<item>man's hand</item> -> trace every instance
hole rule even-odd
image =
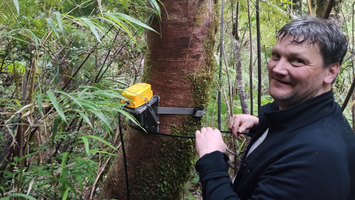
[[[201,131],[197,130],[195,134],[196,136],[196,150],[199,155],[200,159],[203,155],[216,151],[226,152],[227,147],[222,138],[221,132],[217,129],[213,129],[209,127],[205,128],[202,128]]]
[[[259,120],[257,117],[247,114],[236,114],[238,115],[233,115],[233,118],[230,120],[229,124],[228,129],[232,131],[233,135],[236,137],[242,132],[246,130],[250,129],[259,124]]]

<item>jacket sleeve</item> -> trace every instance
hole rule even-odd
[[[218,151],[216,151],[205,155],[198,160],[195,166],[196,170],[199,172],[200,180],[202,187],[202,194],[204,200],[237,200],[239,199],[237,195],[233,189],[232,182],[229,176],[228,171],[229,168],[227,163],[228,159],[227,155]]]

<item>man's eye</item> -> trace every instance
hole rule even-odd
[[[272,53],[272,58],[275,59],[279,59],[280,57],[280,55],[276,53]]]
[[[297,58],[293,60],[294,63],[299,64],[304,64],[304,61],[301,59]]]
[[[304,63],[305,62],[301,59],[296,59],[296,62],[300,63]]]

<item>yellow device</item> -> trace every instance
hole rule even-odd
[[[125,106],[127,107],[130,108],[137,108],[145,104],[152,98],[153,94],[152,90],[151,89],[151,85],[147,83],[138,83],[136,84],[131,86],[126,89],[125,90],[122,94],[125,98],[129,99],[129,104]],[[122,103],[124,103],[127,101],[123,100],[122,99]]]
[[[138,83],[129,87],[122,92],[122,96],[129,100],[123,100],[122,101],[123,105],[127,101],[130,103],[124,106],[124,110],[130,113],[140,124],[145,130],[154,132],[158,132],[160,123],[159,119],[159,115],[164,114],[178,114],[191,115],[195,117],[202,117],[205,113],[205,109],[195,108],[190,108],[168,107],[160,107],[160,97],[153,94],[150,84],[146,83]]]

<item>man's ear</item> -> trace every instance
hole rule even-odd
[[[340,64],[338,63],[334,63],[325,68],[326,72],[326,77],[324,79],[324,83],[328,84],[332,84],[335,80],[336,77],[338,73],[340,68]]]

